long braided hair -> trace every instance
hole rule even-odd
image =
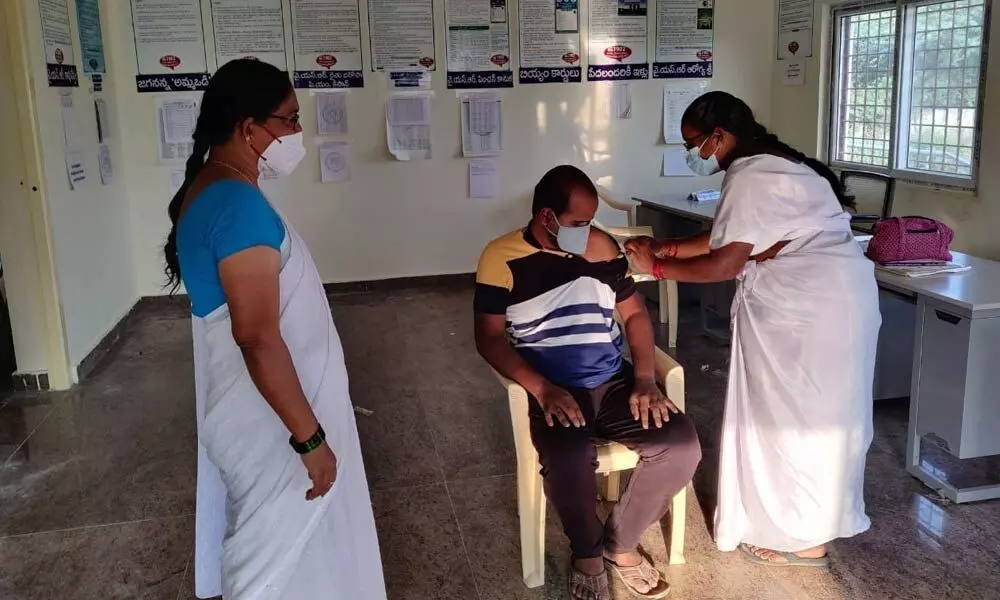
[[[819,175],[828,181],[840,204],[846,208],[853,208],[854,204],[853,200],[845,194],[843,186],[835,173],[826,165],[783,142],[755,119],[752,109],[740,99],[726,92],[712,91],[697,98],[686,110],[682,117],[682,123],[691,127],[703,134],[711,134],[717,127],[734,135],[737,139],[737,153],[741,156],[749,156],[765,153],[772,153],[784,156],[807,165]]]
[[[247,118],[261,123],[268,118],[288,96],[293,89],[287,73],[267,63],[250,59],[238,59],[225,64],[212,77],[202,99],[199,115],[193,136],[193,151],[186,163],[185,180],[168,205],[168,214],[172,225],[163,249],[165,261],[166,286],[172,294],[180,285],[181,275],[177,252],[177,224],[184,200],[193,182],[205,165],[205,157],[212,147],[226,143],[235,135],[237,126]]]

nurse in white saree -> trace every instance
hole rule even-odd
[[[826,544],[836,538],[854,536],[870,528],[862,494],[865,460],[872,436],[872,389],[877,335],[881,323],[873,265],[864,257],[851,231],[846,199],[833,172],[783,143],[756,122],[748,105],[728,94],[714,91],[696,100],[684,114],[682,129],[693,171],[706,176],[726,169],[721,198],[711,232],[685,240],[654,241],[647,238],[629,242],[628,249],[635,265],[663,279],[694,282],[739,281],[732,308],[732,349],[721,446],[715,536],[720,551],[741,550],[749,561],[766,566],[828,566]]]
[[[200,599],[222,595],[225,600],[384,600],[386,596],[373,517],[341,346],[318,272],[302,239],[274,210],[256,187],[260,162],[282,175],[289,175],[305,154],[296,99],[286,73],[260,61],[236,60],[216,71],[203,98],[185,183],[170,205],[173,226],[165,248],[168,275],[172,284],[182,279],[192,303],[199,448],[196,517],[195,588]]]

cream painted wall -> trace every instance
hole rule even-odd
[[[536,181],[548,168],[563,162],[575,163],[608,186],[625,193],[691,190],[705,184],[692,178],[660,179],[663,81],[633,82],[633,119],[609,123],[602,114],[601,101],[607,89],[599,84],[517,86],[504,92],[504,153],[500,160],[501,180],[500,197],[488,201],[467,199],[467,163],[460,155],[459,111],[455,93],[445,89],[443,71],[433,73],[434,159],[426,162],[404,163],[393,160],[386,150],[384,106],[385,94],[384,74],[366,73],[366,88],[350,92],[348,103],[353,159],[351,182],[340,184],[319,184],[315,131],[314,97],[307,91],[298,92],[310,155],[291,179],[265,183],[264,190],[303,235],[313,253],[324,281],[335,282],[473,271],[482,246],[492,238],[524,223],[528,219],[529,195]],[[167,229],[168,167],[156,164],[155,97],[134,92],[134,46],[128,10],[105,10],[105,43],[111,55],[121,130],[129,133],[123,147],[124,170],[130,205],[130,226],[138,294],[162,294],[161,244]],[[774,0],[716,0],[716,70],[713,86],[743,96],[766,122],[770,114],[772,88]],[[437,35],[439,64],[445,61],[444,35]],[[443,2],[437,1],[437,27],[443,27]],[[512,24],[516,24],[516,2],[511,2]],[[362,16],[363,36],[367,39],[367,19]]]
[[[900,183],[896,188],[893,213],[897,215],[923,215],[938,219],[955,229],[954,249],[994,259],[1000,259],[1000,237],[995,233],[1000,220],[1000,171],[994,167],[1000,163],[1000,42],[1000,16],[994,14],[989,33],[994,41],[990,48],[985,93],[979,181],[977,194],[933,189],[929,187]],[[773,129],[781,138],[803,150],[825,157],[825,124],[830,76],[830,2],[817,2],[816,26],[817,38],[814,47],[814,57],[808,60],[806,85],[802,87],[786,87],[782,82],[783,72],[779,63],[774,70],[772,96]]]
[[[76,366],[132,306],[137,296],[133,275],[132,250],[129,234],[129,204],[125,191],[122,146],[124,128],[118,127],[114,76],[107,79],[104,95],[110,108],[112,162],[118,178],[115,184],[106,187],[99,182],[97,128],[91,94],[81,71],[81,88],[68,88],[74,99],[75,114],[81,136],[87,180],[75,190],[70,190],[65,162],[65,147],[60,104],[60,90],[47,85],[40,21],[37,2],[25,1],[25,29],[30,46],[35,90],[52,238],[56,257],[56,267],[71,365]],[[122,10],[118,0],[102,2],[102,16],[107,24],[107,13]],[[75,2],[69,2],[74,44],[78,43],[76,29]],[[109,70],[127,58],[108,54]],[[75,52],[78,58],[81,52],[77,45]]]

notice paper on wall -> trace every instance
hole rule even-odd
[[[185,162],[193,151],[193,134],[199,113],[199,103],[197,99],[191,98],[180,99],[174,98],[157,98],[157,121],[159,137],[159,162],[164,163]]]
[[[714,0],[656,0],[656,33],[654,58],[652,73],[653,78],[709,78],[713,76],[714,46]]]
[[[83,61],[83,70],[84,74],[102,73],[106,72],[104,51],[99,6],[98,0],[76,0],[78,33]]]
[[[800,60],[785,60],[784,64],[783,85],[788,86],[803,86],[805,83],[805,62]]]
[[[495,198],[498,194],[499,186],[498,161],[494,158],[478,158],[469,160],[469,198]]]
[[[690,104],[708,89],[708,81],[685,81],[683,82],[671,82],[664,85],[663,96],[663,136],[666,144],[679,144],[684,142],[681,132],[681,122],[683,114]]]
[[[632,111],[632,102],[631,85],[628,83],[613,83],[607,86],[608,90],[608,94],[606,98],[607,114],[609,120],[620,120],[631,119]]]
[[[434,36],[434,13],[433,0],[368,0],[371,58],[373,72],[389,69],[420,68],[433,71],[436,66]]]
[[[518,5],[519,37],[519,83],[581,82],[581,53],[579,0],[556,0],[553,12],[553,0],[520,0]]]
[[[514,86],[510,60],[510,40],[507,0],[445,0],[447,70],[446,79],[448,89],[501,88]]]
[[[169,195],[172,199],[174,197],[183,185],[185,178],[185,169],[171,169],[169,173],[168,184]]]
[[[85,169],[83,165],[83,152],[78,150],[68,150],[65,155],[65,160],[69,185],[69,190],[75,190],[85,181],[86,177]]]
[[[136,83],[138,92],[185,92],[203,90],[208,86],[207,61],[200,0],[172,0],[168,2],[152,2],[141,0],[131,0],[131,10],[136,58]]]
[[[104,144],[100,144],[99,148],[98,157],[100,176],[102,185],[110,185],[115,182],[110,149],[108,145]]]
[[[321,176],[321,181],[325,183],[330,182],[338,182],[350,180],[350,148],[347,142],[325,142],[319,145],[319,153]]]
[[[271,64],[282,70],[286,70],[287,66],[282,0],[211,0],[212,21],[214,34],[217,68],[235,59],[250,57]]]
[[[103,143],[107,140],[111,139],[111,132],[108,117],[108,111],[107,104],[104,98],[99,97],[94,99],[95,115],[98,132],[98,139],[99,143]]]
[[[682,146],[670,146],[663,150],[663,159],[661,177],[694,177],[695,175],[687,165],[686,159],[688,151]]]
[[[389,151],[398,160],[405,161],[430,159],[432,155],[431,140],[431,93],[392,93],[386,99],[387,140]]]
[[[460,98],[463,156],[468,157],[497,156],[502,152],[502,103],[500,97],[494,94],[470,94]]]
[[[649,68],[647,52],[647,21],[648,5],[647,0],[589,0],[589,54],[587,77],[589,81],[639,80],[649,78]]]
[[[290,0],[294,65],[293,80],[296,88],[307,88],[314,89],[363,87],[364,83],[359,0]]]
[[[324,92],[316,94],[316,104],[318,131],[318,135],[340,135],[348,133],[346,92]]]
[[[73,149],[78,149],[81,144],[81,137],[75,111],[74,100],[71,92],[60,93],[60,103],[65,147]]]
[[[42,37],[44,49],[48,83],[49,87],[78,87],[79,81],[74,53],[68,4],[68,0],[35,0],[41,20]]]
[[[814,9],[814,0],[778,0],[777,51],[777,59],[782,60],[792,60],[812,57]]]

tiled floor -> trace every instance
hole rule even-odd
[[[182,311],[167,307],[139,311],[119,352],[86,383],[70,393],[0,398],[0,562],[0,599],[191,599],[195,444],[190,328]],[[358,417],[391,600],[563,599],[567,545],[551,512],[547,539],[548,585],[536,590],[525,589],[520,580],[510,424],[503,393],[476,354],[471,336],[470,294],[465,288],[334,296],[334,312],[348,359],[355,404],[375,412]],[[675,599],[1000,599],[1000,501],[958,506],[944,504],[902,469],[906,408],[901,402],[876,405],[876,437],[869,459],[866,496],[873,525],[871,532],[833,545],[834,567],[829,573],[760,569],[714,549],[706,524],[713,506],[719,425],[724,394],[727,351],[699,337],[691,322],[683,323],[679,355],[686,368],[689,411],[698,425],[705,451],[688,514],[687,565],[667,568]],[[658,561],[665,557],[663,530],[648,530],[644,546]],[[1000,463],[980,460],[972,465],[972,476],[1000,479]],[[615,598],[628,597],[616,587]]]

